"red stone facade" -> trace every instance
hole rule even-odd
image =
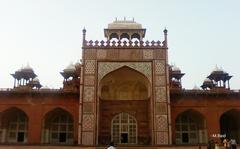
[[[19,73],[17,70],[13,76],[15,79],[14,88],[0,91],[0,142],[3,144],[37,144],[95,146],[107,145],[110,141],[115,141],[119,146],[123,145],[142,146],[160,146],[176,144],[184,145],[189,144],[206,144],[208,140],[212,138],[220,142],[220,135],[233,138],[240,142],[240,93],[225,87],[225,79],[224,87],[213,89],[201,90],[199,89],[187,90],[182,89],[181,82],[181,78],[184,74],[168,65],[168,59],[167,52],[168,48],[167,41],[167,30],[164,30],[164,41],[143,41],[146,29],[141,28],[141,25],[133,21],[114,21],[105,31],[105,35],[108,41],[87,41],[85,38],[86,30],[83,30],[83,34],[82,63],[70,66],[61,73],[64,78],[63,88],[54,90],[52,89],[41,88],[40,83],[33,79],[32,69],[29,74],[29,69],[22,75],[23,79],[19,77]],[[227,81],[232,77],[227,75]]]

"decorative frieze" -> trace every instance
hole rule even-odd
[[[98,67],[98,81],[100,81],[104,76],[110,72],[111,72],[124,66],[126,66],[136,70],[140,72],[146,76],[149,80],[151,83],[152,77],[152,71],[151,62],[99,62]]]
[[[153,50],[143,50],[143,59],[153,59]]]

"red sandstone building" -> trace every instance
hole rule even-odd
[[[133,21],[119,21],[117,20],[107,26],[109,27],[103,30],[106,40],[98,41],[86,40],[86,29],[83,30],[82,57],[82,62],[74,65],[70,65],[60,73],[64,77],[63,88],[59,89],[54,89],[42,88],[32,68],[28,66],[16,71],[12,76],[14,77],[14,88],[8,89],[0,90],[0,140],[1,144],[34,144],[96,146],[100,146],[108,144],[111,140],[120,146],[122,145],[143,146],[150,146],[198,144],[205,144],[211,138],[218,140],[221,134],[235,139],[240,143],[240,92],[230,90],[229,81],[232,76],[218,68],[211,72],[207,79],[203,82],[202,89],[195,88],[191,90],[186,90],[181,87],[181,79],[184,75],[178,67],[168,65],[168,57],[167,30],[163,30],[164,41],[143,41],[146,30],[139,24]]]

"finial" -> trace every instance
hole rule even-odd
[[[166,34],[168,31],[165,26],[164,33]]]
[[[82,31],[85,35],[86,31],[85,26]]]
[[[163,32],[164,32],[164,46],[167,47],[168,47],[167,34],[168,30],[166,28],[166,26]]]

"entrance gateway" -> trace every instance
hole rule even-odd
[[[107,41],[98,41],[86,40],[86,29],[83,30],[83,61],[80,88],[80,104],[79,137],[78,144],[93,146],[100,145],[107,145],[112,141],[120,145],[128,144],[139,145],[164,145],[171,144],[170,110],[169,95],[167,57],[167,30],[164,30],[164,41],[144,41],[146,29],[142,28],[142,25],[133,21],[125,20],[121,21],[117,20],[107,26],[109,27],[103,30]]]

